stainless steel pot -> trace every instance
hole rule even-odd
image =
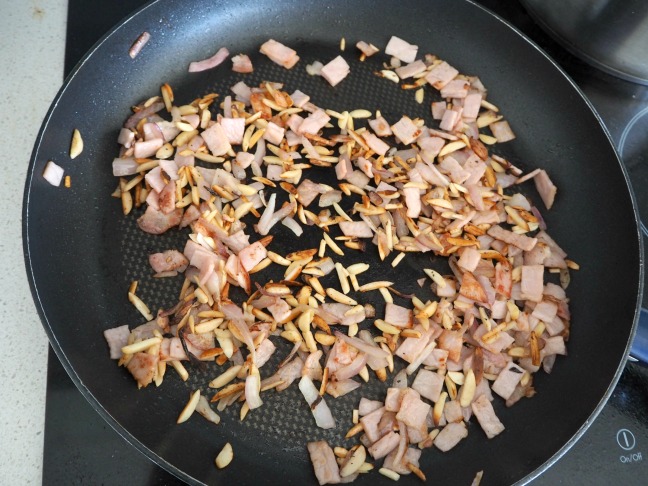
[[[573,53],[589,63],[618,77],[648,86],[648,2],[644,0],[520,0],[535,20],[562,44]]]

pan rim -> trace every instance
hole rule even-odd
[[[29,207],[33,179],[38,176],[35,172],[36,161],[44,134],[49,125],[52,115],[73,79],[97,50],[125,25],[144,11],[163,0],[153,0],[120,21],[98,41],[93,46],[77,64],[66,78],[48,110],[37,136],[30,160],[25,187],[22,216],[23,251],[30,288],[38,314],[54,351],[74,383],[84,397],[107,423],[131,445],[151,460],[179,478],[192,484],[203,484],[154,452],[137,439],[109,413],[79,378],[61,345],[54,334],[40,297],[40,293],[36,283],[31,258],[31,248],[29,242],[29,224],[31,220],[29,211]],[[629,353],[631,342],[636,332],[642,297],[644,269],[643,240],[639,226],[639,217],[636,198],[627,171],[620,158],[607,128],[591,103],[580,89],[563,69],[533,41],[513,25],[487,8],[471,0],[464,1],[482,10],[509,28],[547,60],[568,82],[594,115],[614,152],[618,164],[622,172],[631,200],[638,244],[639,279],[638,292],[632,327],[625,351],[625,357]],[[588,419],[562,448],[539,467],[515,484],[525,484],[538,477],[566,453],[582,436],[599,414],[612,393],[624,369],[626,360],[622,359],[607,390]]]

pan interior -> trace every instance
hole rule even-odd
[[[326,439],[333,445],[351,445],[342,440],[360,396],[379,398],[383,388],[375,383],[340,399],[328,400],[339,426],[330,433],[315,428],[297,387],[264,396],[265,405],[240,423],[237,407],[223,413],[223,425],[216,427],[197,417],[178,427],[174,422],[192,390],[205,387],[218,371],[196,372],[186,384],[170,374],[161,388],[138,390],[129,375],[109,360],[101,331],[122,324],[137,325],[142,320],[126,301],[126,290],[132,280],[140,280],[139,295],[153,308],[173,306],[182,281],[151,278],[146,255],[172,247],[182,249],[187,234],[176,230],[157,238],[140,232],[135,221],[139,213],[123,218],[118,200],[109,197],[116,184],[110,164],[117,151],[116,136],[131,106],[156,93],[164,81],[173,86],[177,99],[187,101],[214,90],[224,96],[240,78],[251,86],[266,80],[284,82],[288,92],[299,88],[320,106],[333,109],[378,109],[393,123],[404,114],[429,119],[430,92],[420,106],[412,94],[373,74],[385,59],[384,55],[360,63],[352,44],[361,39],[382,47],[393,34],[419,45],[419,53],[433,52],[467,74],[478,74],[489,90],[489,100],[500,107],[519,138],[494,150],[525,170],[545,167],[560,190],[555,208],[545,213],[550,233],[580,266],[569,289],[573,322],[568,358],[559,360],[551,377],[537,374],[537,396],[505,411],[499,402],[496,408],[508,431],[492,441],[486,441],[478,425],[471,422],[469,438],[449,454],[425,450],[422,467],[446,481],[469,484],[477,470],[485,469],[485,484],[509,484],[527,477],[561,449],[586,423],[616,379],[632,330],[640,279],[639,248],[634,208],[625,175],[603,127],[577,90],[554,65],[520,35],[470,2],[408,2],[401,15],[388,16],[373,2],[355,2],[349,6],[324,6],[314,2],[186,2],[161,0],[148,6],[104,39],[69,78],[49,114],[34,150],[25,197],[25,248],[35,299],[53,346],[77,384],[108,422],[152,459],[187,481],[217,484],[232,482],[273,484],[279,474],[287,484],[302,484],[313,479],[304,444],[307,440]],[[230,72],[225,66],[203,73],[188,75],[187,62],[208,57],[221,46],[251,55],[256,72],[247,78]],[[410,255],[395,269],[375,266],[366,280],[395,278],[403,292],[422,292],[415,283],[424,265],[443,269],[444,261],[424,255]],[[46,160],[65,160],[72,128],[80,129],[86,144],[83,156],[66,167],[74,183],[70,190],[52,188],[40,178]],[[304,65],[316,60],[327,62],[341,53],[351,65],[351,75],[335,88],[305,73]],[[290,72],[271,63],[258,54],[258,46],[270,37],[296,48],[302,61]],[[281,253],[310,246],[308,241],[298,241],[283,227],[274,230],[273,250]],[[234,444],[236,463],[224,471],[215,471],[213,459],[226,440]],[[126,54],[131,43],[144,29],[152,33],[151,41],[133,62]],[[365,482],[384,479],[376,474],[360,478]],[[347,49],[340,53],[340,37],[346,37]],[[522,190],[537,198],[530,185]],[[365,258],[376,259],[372,248]],[[280,348],[278,360],[288,352]]]

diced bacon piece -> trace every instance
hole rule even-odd
[[[460,257],[456,264],[465,271],[474,272],[478,265],[481,259],[481,253],[473,247],[465,247],[462,252]]]
[[[400,434],[393,431],[390,432],[371,445],[368,449],[368,451],[375,460],[383,458],[398,446],[400,441]]]
[[[386,456],[382,466],[401,475],[408,475],[412,472],[408,465],[409,464],[416,467],[419,467],[419,460],[423,450],[409,446],[398,462],[397,459],[398,449],[396,449]]]
[[[444,101],[439,101],[437,102],[432,102],[431,105],[432,117],[437,120],[441,120],[447,108],[447,103]]]
[[[143,124],[142,129],[144,136],[144,140],[149,141],[149,140],[160,139],[164,140],[164,137],[159,127],[156,123],[149,122]]]
[[[421,129],[407,116],[403,116],[398,122],[391,126],[392,131],[395,136],[400,143],[407,145],[411,144],[419,137],[421,133]]]
[[[291,361],[280,368],[275,375],[278,378],[285,382],[277,387],[277,391],[282,391],[289,387],[294,381],[302,376],[301,373],[304,364],[300,357],[297,356]]]
[[[425,161],[429,164],[433,163],[434,159],[438,154],[445,144],[445,142],[442,138],[438,137],[430,136],[432,137],[420,138],[417,141],[417,143],[421,149],[421,155],[424,161]],[[446,180],[446,183],[442,185],[448,185],[449,181]],[[440,176],[444,179],[446,177]],[[438,171],[435,167],[434,170]]]
[[[423,429],[427,430],[426,420],[431,408],[431,406],[420,399],[420,395],[414,390],[407,387],[403,393],[399,410],[395,418],[410,427],[417,429]]]
[[[390,126],[383,116],[377,117],[379,118],[369,120],[369,124],[372,129],[378,136],[383,137],[392,135],[392,131]]]
[[[522,368],[511,361],[507,365],[499,374],[497,378],[493,383],[491,387],[492,391],[496,393],[505,399],[509,398],[522,378],[524,371]]]
[[[444,61],[439,64],[430,70],[428,74],[425,79],[430,84],[435,88],[439,90],[441,89],[456,77],[460,73],[454,67],[450,66],[447,62]]]
[[[434,402],[438,400],[444,384],[444,378],[439,373],[424,369],[420,369],[417,374],[412,384],[412,388],[416,391],[423,397]]]
[[[414,219],[418,218],[420,214],[422,208],[421,203],[421,199],[420,190],[415,187],[405,187],[403,190],[403,194],[405,198],[405,204],[407,208],[407,217]]]
[[[314,442],[308,442],[307,447],[317,480],[320,485],[340,483],[341,479],[339,473],[338,465],[333,450],[325,440]]]
[[[462,166],[452,155],[448,155],[440,162],[439,166],[439,170],[445,173],[449,174],[453,182],[457,183],[462,184],[470,177],[471,173]]]
[[[360,402],[358,408],[358,412],[361,418],[362,417],[384,406],[383,403],[377,400],[370,400],[364,397],[361,397]]]
[[[271,121],[269,121],[266,127],[263,137],[266,140],[270,143],[276,145],[280,145],[285,133],[285,129],[277,125]]]
[[[434,332],[431,327],[430,331],[423,333],[420,338],[411,337],[404,340],[396,350],[394,354],[395,354],[411,364],[414,361],[427,345],[433,332]],[[417,328],[422,329],[419,325]]]
[[[171,180],[165,186],[159,195],[157,203],[160,211],[165,214],[168,214],[172,212],[176,209],[176,189],[175,181]]]
[[[528,252],[524,252],[524,264],[529,265],[533,265],[544,264],[545,260],[551,257],[551,248],[543,242],[538,242],[532,250]]]
[[[139,227],[144,231],[151,234],[161,234],[173,227],[178,225],[182,219],[183,213],[183,208],[178,208],[171,212],[166,214],[150,205],[141,217],[137,221]]]
[[[486,396],[482,395],[472,402],[471,408],[479,423],[489,439],[491,439],[501,433],[505,428],[496,415],[492,405]]]
[[[405,388],[396,388],[392,387],[387,389],[385,401],[385,410],[389,412],[397,412],[400,408],[403,395]]]
[[[115,328],[108,329],[103,332],[105,338],[109,346],[110,354],[110,359],[120,359],[122,356],[121,348],[127,345],[130,332],[128,325],[123,325]]]
[[[544,271],[544,267],[541,265],[523,265],[521,272],[521,298],[530,300],[534,302],[540,302],[543,296],[544,282],[543,283]]]
[[[148,158],[154,156],[159,148],[161,148],[164,143],[164,139],[159,138],[143,141],[139,141],[134,143],[134,152],[133,154],[135,158]]]
[[[445,403],[444,410],[444,417],[448,423],[455,422],[459,422],[463,420],[463,415],[461,406],[458,400],[452,400]]]
[[[249,272],[253,268],[259,263],[267,256],[267,252],[265,246],[258,241],[240,250],[238,255],[243,266],[245,270]]]
[[[533,249],[539,239],[516,233],[507,230],[497,225],[490,228],[486,233],[496,239],[515,246],[525,251],[529,251]]]
[[[152,382],[157,370],[157,365],[159,361],[159,355],[157,354],[153,355],[146,352],[139,352],[134,354],[127,365],[127,369],[129,370],[140,386],[145,387]]]
[[[292,49],[274,40],[270,39],[263,44],[260,49],[260,53],[264,54],[274,62],[288,69],[292,68],[300,59],[295,50]]]
[[[210,127],[203,131],[201,135],[212,154],[216,156],[220,156],[226,154],[231,148],[231,146],[225,131],[220,123],[215,123]]]
[[[516,138],[508,122],[504,120],[500,120],[489,125],[491,131],[499,143],[507,142]]]
[[[248,55],[244,54],[240,54],[232,57],[232,61],[233,65],[231,70],[238,73],[249,73],[253,72],[253,66],[251,61]]]
[[[315,134],[327,124],[330,120],[330,116],[322,110],[318,108],[305,119],[303,121],[299,126],[296,132],[300,134]],[[294,128],[290,127],[294,130],[295,132]]]
[[[178,172],[178,166],[174,160],[159,160],[159,166],[166,174],[170,179],[174,181],[179,179]]]
[[[361,238],[373,238],[373,232],[367,223],[363,221],[341,221],[339,224],[340,229],[345,236],[351,236]]]
[[[421,60],[417,60],[404,66],[399,67],[395,69],[396,74],[398,75],[400,79],[406,79],[417,75],[425,71],[426,67],[425,63]]]
[[[247,104],[250,102],[251,91],[250,87],[246,85],[244,81],[239,81],[229,89],[236,95],[236,100],[241,101]]]
[[[385,155],[387,151],[390,148],[389,145],[379,138],[374,134],[368,131],[364,131],[362,135],[369,148],[379,155]]]
[[[385,48],[385,54],[395,57],[406,63],[412,63],[416,58],[418,46],[411,44],[396,36],[392,36]]]
[[[161,167],[158,166],[150,170],[145,176],[146,181],[151,187],[155,192],[159,193],[163,190],[167,183],[164,180]]]
[[[547,209],[551,208],[554,202],[557,191],[557,187],[553,184],[545,170],[540,170],[534,178],[535,185],[537,190],[541,197]]]
[[[463,336],[459,331],[455,331],[444,329],[438,339],[437,347],[441,349],[448,351],[448,359],[457,362],[460,358],[463,345]]]
[[[555,319],[557,313],[558,307],[556,303],[548,300],[543,300],[537,304],[533,311],[532,316],[546,323],[551,322]]]
[[[342,56],[337,56],[337,57],[322,67],[320,74],[331,86],[335,86],[345,78],[350,73],[350,68],[348,64]]]
[[[412,327],[413,319],[413,315],[412,310],[402,306],[392,303],[386,303],[385,310],[385,321],[391,324],[401,328],[407,328]]]
[[[463,106],[462,116],[465,121],[474,121],[477,117],[481,108],[482,94],[478,92],[469,92],[464,99]]]
[[[424,360],[423,365],[437,369],[445,367],[447,362],[449,352],[446,350],[438,349],[434,348],[429,356]]]
[[[228,49],[222,46],[214,55],[208,58],[201,61],[194,61],[189,64],[188,72],[199,72],[214,68],[216,67],[225,61],[229,55]]]
[[[154,271],[157,273],[176,270],[180,272],[184,271],[189,263],[187,259],[183,254],[176,250],[168,250],[164,252],[152,254],[149,257],[149,262]]]
[[[488,299],[485,291],[483,287],[471,272],[466,271],[463,275],[461,285],[459,291],[460,294],[472,300],[477,301],[483,303],[487,303]]]
[[[470,86],[469,82],[463,79],[454,79],[445,85],[440,91],[441,96],[444,98],[453,98],[457,99],[464,98],[467,96]]]
[[[293,101],[293,106],[295,106],[299,108],[301,108],[310,100],[310,96],[307,95],[299,90],[295,90],[290,96]]]
[[[458,444],[463,439],[467,437],[468,433],[467,429],[463,421],[457,423],[453,422],[446,425],[436,437],[434,441],[434,445],[443,452],[447,452]]]
[[[563,355],[567,354],[564,338],[561,336],[553,336],[545,339],[545,347],[541,351],[541,359],[547,356],[556,354]]]
[[[270,358],[275,351],[276,347],[270,340],[266,338],[257,346],[255,354],[256,361],[255,363],[258,368],[262,367]]]
[[[360,421],[367,436],[372,443],[377,442],[380,438],[378,425],[382,417],[385,412],[385,407],[380,407],[362,417]]]
[[[380,51],[378,48],[372,44],[368,43],[364,41],[358,41],[356,45],[356,46],[366,57],[370,57]]]
[[[267,307],[268,310],[277,322],[281,322],[290,316],[291,307],[282,299],[276,299],[275,302]]]
[[[241,117],[242,118],[223,118],[220,120],[220,124],[227,139],[230,144],[235,144],[240,145],[242,142],[245,129],[245,119]]]
[[[309,179],[304,179],[301,183],[297,188],[298,200],[305,208],[320,194],[325,190],[319,183],[315,183]]]
[[[443,114],[439,127],[441,130],[452,131],[460,119],[461,115],[461,112],[454,109],[446,109]]]

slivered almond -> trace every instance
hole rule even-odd
[[[360,286],[358,290],[361,292],[365,292],[375,290],[382,288],[386,288],[390,287],[394,285],[394,282],[386,281],[375,281]]]
[[[210,382],[208,386],[211,388],[220,388],[226,385],[232,381],[238,374],[242,367],[241,365],[234,365],[217,377]]]
[[[179,416],[177,420],[178,424],[182,423],[188,420],[191,416],[195,410],[201,395],[200,388],[192,394],[187,404]]]
[[[357,306],[357,301],[333,288],[326,288],[326,294],[333,300],[337,302],[353,306]]]
[[[218,469],[222,469],[226,467],[230,464],[233,459],[233,450],[231,445],[228,441],[223,448],[217,456],[215,460],[215,463]]]
[[[83,152],[84,144],[81,135],[78,129],[74,129],[71,142],[69,153],[71,159],[75,158]]]

